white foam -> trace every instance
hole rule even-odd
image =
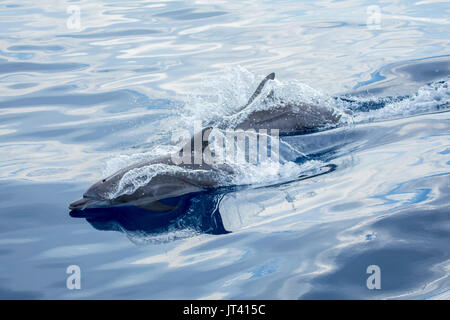
[[[114,192],[110,193],[108,196],[109,199],[113,199],[121,195],[132,194],[138,189],[149,184],[153,177],[154,177],[158,174],[173,174],[182,173],[186,175],[204,174],[209,172],[206,170],[190,170],[177,166],[157,163],[149,165],[135,168],[128,171],[123,175],[116,188]]]
[[[152,147],[149,151],[133,153],[134,154],[123,154],[115,155],[105,160],[105,164],[102,171],[102,176],[107,177],[124,168],[129,166],[160,157],[171,153],[177,150],[176,146],[168,145],[157,145],[159,146]]]
[[[359,112],[354,114],[353,121],[357,123],[385,120],[428,113],[450,109],[450,92],[448,84],[449,80],[445,80],[441,81],[435,82],[420,87],[414,95],[398,101],[387,102],[384,107],[376,110],[372,110],[368,112]],[[377,98],[380,101],[384,98]],[[375,97],[375,103],[377,100]]]
[[[236,115],[236,111],[246,104],[265,75],[257,75],[249,71],[242,67],[235,67],[231,68],[227,68],[222,75],[217,76],[206,79],[203,85],[199,88],[198,92],[181,98],[184,100],[184,105],[180,110],[182,125],[188,125],[195,121],[201,121],[205,124],[211,123],[216,124],[225,117],[232,116],[230,120],[230,125],[234,125],[245,119],[248,114],[256,110],[271,109],[277,107],[277,101],[282,100],[286,103],[301,103],[317,105],[330,108],[333,111],[340,114],[342,111],[339,105],[334,98],[324,93],[296,80],[282,81],[277,79],[267,82],[262,91],[250,105]],[[274,98],[272,103],[261,103],[272,92]]]

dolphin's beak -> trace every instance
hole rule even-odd
[[[88,202],[88,199],[84,198],[82,198],[70,204],[69,207],[70,210],[80,210],[84,209]]]

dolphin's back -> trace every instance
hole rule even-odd
[[[279,129],[280,133],[289,133],[302,132],[316,130],[322,127],[335,124],[339,120],[340,116],[335,114],[333,111],[325,107],[301,103],[295,105],[289,104],[281,105],[269,110],[257,110],[250,112],[246,118],[236,126],[236,129],[240,129],[244,130],[253,129],[257,130],[264,129]]]

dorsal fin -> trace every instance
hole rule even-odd
[[[271,73],[265,77],[258,86],[257,88],[246,104],[239,109],[240,110],[235,111],[236,113],[241,111],[251,104],[255,99],[261,92],[265,85],[268,80],[274,80],[275,76],[275,73]]]

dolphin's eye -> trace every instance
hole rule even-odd
[[[102,181],[103,183],[106,182],[106,179],[103,179]]]

